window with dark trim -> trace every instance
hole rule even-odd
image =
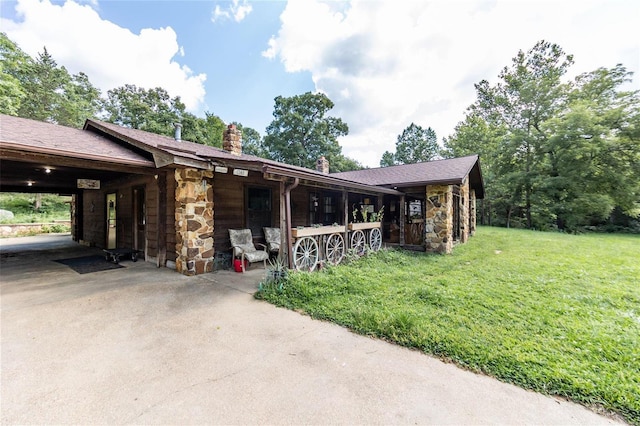
[[[272,196],[271,189],[260,187],[247,187],[247,203],[246,220],[247,228],[251,229],[253,237],[262,235],[262,228],[272,226]]]

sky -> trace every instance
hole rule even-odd
[[[340,118],[349,125],[349,135],[339,139],[344,154],[369,167],[377,167],[384,151],[394,151],[397,136],[412,123],[435,130],[439,140],[451,135],[476,97],[474,85],[484,79],[495,85],[500,72],[520,50],[527,51],[542,39],[557,44],[575,59],[567,78],[602,67],[611,68],[620,63],[636,75],[626,89],[640,90],[640,1],[634,0],[433,0],[352,0],[346,1],[293,0],[283,1],[139,0],[1,0],[0,5],[0,30],[34,58],[45,46],[54,59],[73,73],[84,72],[102,92],[130,83],[144,88],[163,87],[173,96],[180,96],[189,111],[203,118],[205,112],[214,113],[228,123],[236,121],[263,134],[273,118],[274,97],[298,95],[309,91],[325,93],[335,104],[329,115]]]

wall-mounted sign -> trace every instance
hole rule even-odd
[[[100,181],[98,180],[86,179],[77,179],[77,188],[82,189],[100,189]]]
[[[234,169],[233,174],[237,176],[247,177],[248,175],[248,170],[240,169]]]
[[[215,166],[215,172],[220,173],[226,173],[228,172],[228,168],[223,166]]]

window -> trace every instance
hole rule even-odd
[[[252,236],[257,236],[262,235],[262,227],[272,227],[272,202],[271,189],[265,188],[249,187],[247,190],[247,215],[246,220],[247,226],[252,232]]]

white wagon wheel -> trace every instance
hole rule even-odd
[[[298,239],[293,248],[294,265],[297,271],[313,271],[318,263],[319,255],[318,245],[314,238],[310,237],[303,237]]]
[[[372,251],[377,251],[381,248],[382,244],[382,236],[381,232],[379,228],[374,228],[370,230],[369,239],[369,245]]]
[[[326,259],[330,264],[335,265],[339,264],[343,258],[345,254],[345,245],[343,237],[339,233],[334,233],[329,236],[326,241],[325,250]]]
[[[356,254],[360,255],[364,254],[366,242],[365,233],[361,230],[357,230],[352,233],[350,241],[350,247],[355,250]]]

